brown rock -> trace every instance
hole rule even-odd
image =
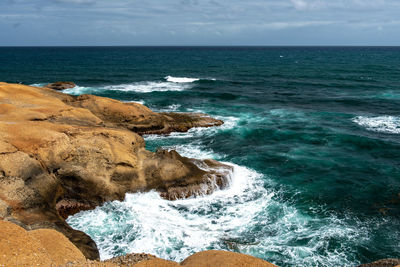
[[[137,267],[172,267],[181,266],[181,265],[175,262],[157,258],[153,259],[147,260],[146,261],[142,261],[133,266]]]
[[[56,90],[62,90],[70,88],[72,88],[76,87],[76,84],[74,82],[70,82],[60,81],[59,82],[51,83],[44,86],[44,87]]]
[[[359,265],[359,267],[398,267],[400,264],[400,259],[390,258],[386,259],[383,259],[370,263]]]
[[[225,251],[221,251],[211,250],[209,251],[205,251],[193,254],[193,255],[185,259],[181,264],[182,266],[189,267],[215,267],[219,266],[228,267],[249,266],[266,267],[275,267],[277,266],[268,262],[252,256],[231,252]]]
[[[54,230],[43,229],[29,232],[22,228],[10,222],[0,221],[0,266],[58,266],[66,264],[71,261],[85,260],[85,258],[81,252],[62,234]]]
[[[155,153],[146,150],[143,138],[139,134],[152,132],[167,133],[176,129],[183,131],[193,127],[216,125],[220,122],[210,118],[206,119],[203,115],[158,114],[139,104],[126,104],[111,99],[87,95],[75,97],[48,89],[12,84],[0,83],[0,218],[12,221],[27,229],[51,228],[63,233],[73,243],[90,259],[97,259],[99,255],[96,245],[89,236],[68,226],[63,219],[81,210],[90,209],[110,200],[122,200],[127,192],[136,192],[157,189],[164,198],[173,199],[211,193],[218,188],[223,188],[228,184],[231,167],[211,160],[202,161],[181,157],[176,151],[159,151]]]

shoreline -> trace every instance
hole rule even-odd
[[[167,134],[173,131],[185,132],[193,127],[207,127],[220,125],[224,122],[200,114],[155,113],[141,104],[133,103],[124,103],[112,99],[90,95],[74,96],[64,94],[51,89],[12,84],[0,83],[0,133],[1,179],[8,182],[0,185],[3,193],[0,202],[0,218],[13,222],[29,230],[44,228],[56,229],[66,235],[83,253],[88,259],[98,259],[99,255],[96,245],[91,238],[82,232],[74,230],[65,222],[65,218],[81,210],[92,209],[107,201],[122,200],[127,192],[144,192],[155,189],[166,199],[184,198],[199,194],[210,194],[217,188],[224,188],[227,184],[231,167],[213,160],[199,160],[182,157],[175,151],[158,151],[154,153],[146,150],[144,141],[140,134]],[[197,167],[201,162],[210,170],[206,171]]]
[[[14,223],[28,230],[47,228],[56,230],[66,235],[83,253],[88,258],[96,259],[97,246],[92,239],[84,233],[72,229],[64,220],[67,216],[83,210],[92,209],[107,201],[122,199],[127,192],[145,192],[154,188],[166,199],[186,198],[198,194],[212,194],[215,189],[228,186],[228,177],[232,171],[227,165],[211,160],[197,160],[183,157],[174,151],[158,151],[154,153],[146,150],[144,146],[143,134],[168,134],[175,131],[184,132],[193,127],[208,127],[220,125],[224,122],[198,114],[172,113],[156,113],[142,105],[134,103],[125,103],[107,98],[88,95],[75,97],[44,88],[12,84],[0,83],[0,178],[7,183],[1,183],[0,208],[0,218]],[[196,167],[199,162],[206,164],[211,171],[207,172]],[[214,179],[212,184],[206,181],[210,178]]]

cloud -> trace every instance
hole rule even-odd
[[[42,36],[41,41],[56,42],[61,34],[67,40],[76,45],[89,44],[112,44],[172,44],[212,44],[229,43],[252,44],[257,40],[258,44],[264,40],[268,43],[294,44],[308,42],[318,44],[329,35],[345,44],[363,40],[373,43],[380,42],[377,34],[389,36],[392,40],[398,40],[392,44],[400,44],[397,19],[400,12],[400,0],[246,0],[88,0],[0,0],[0,21],[11,29],[11,25],[24,24],[18,31],[12,31],[0,26],[0,30],[9,37],[7,41],[25,40],[29,45],[39,42],[37,36]],[[4,40],[0,40],[1,45]]]
[[[69,4],[83,4],[87,5],[88,4],[92,4],[96,3],[96,0],[55,0],[55,2]]]

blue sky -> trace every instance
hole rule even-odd
[[[0,45],[20,45],[24,46],[35,45],[400,45],[400,0],[189,0],[0,0]]]

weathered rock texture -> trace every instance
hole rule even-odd
[[[27,231],[21,227],[9,222],[0,221],[0,266],[60,266],[75,261],[86,261],[84,255],[62,234],[54,230],[43,229],[31,231]]]
[[[42,266],[40,267],[55,266],[84,267],[90,266],[113,267],[129,267],[133,266],[138,267],[173,267],[177,266],[194,267],[229,267],[244,266],[273,267],[274,265],[260,259],[251,256],[225,251],[206,251],[197,253],[189,257],[181,263],[160,259],[148,254],[130,254],[105,261],[95,261],[87,260],[81,252],[64,236],[60,233],[54,230],[46,229],[27,231],[21,227],[9,222],[0,220],[0,266]]]
[[[71,96],[49,89],[12,84],[0,83],[0,219],[13,222],[29,230],[33,229],[48,228],[59,231],[69,238],[71,242],[77,246],[88,259],[97,259],[99,255],[95,244],[89,236],[68,226],[64,220],[67,216],[86,209],[91,209],[106,201],[122,200],[127,192],[147,191],[153,189],[158,190],[164,198],[172,199],[210,193],[214,190],[226,186],[229,178],[230,167],[212,160],[201,161],[182,157],[175,151],[159,151],[155,153],[145,150],[144,141],[140,134],[149,133],[167,134],[173,131],[186,131],[191,127],[219,125],[223,122],[198,114],[156,114],[143,105],[132,103],[125,104],[115,100],[89,95]]]

